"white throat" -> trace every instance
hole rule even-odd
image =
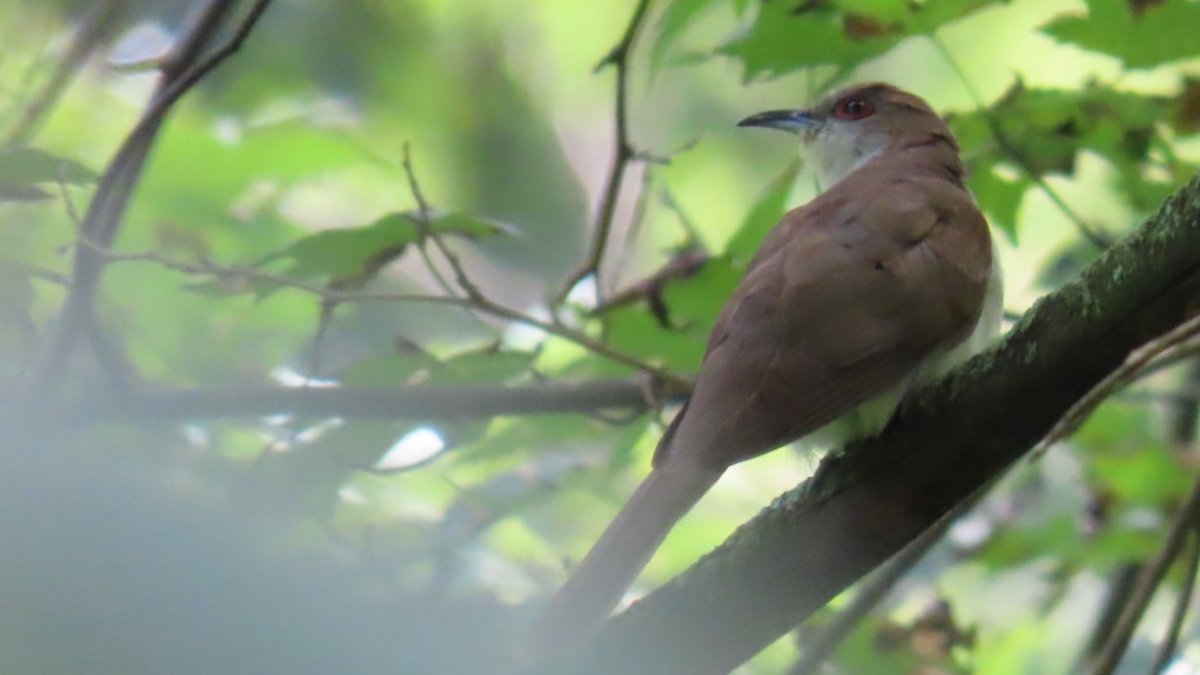
[[[828,121],[809,139],[801,146],[801,154],[810,164],[814,170],[823,189],[827,190],[866,162],[880,154],[884,148],[883,144],[864,143],[865,139],[843,124]]]

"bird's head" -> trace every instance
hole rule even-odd
[[[768,111],[747,117],[739,122],[737,126],[757,126],[782,130],[799,136],[802,142],[802,153],[812,165],[824,187],[828,188],[871,159],[898,145],[936,140],[948,141],[956,151],[957,146],[945,122],[919,97],[885,83],[872,83],[849,87],[826,97],[809,109]]]

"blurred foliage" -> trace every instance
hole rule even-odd
[[[633,46],[628,122],[635,154],[600,277],[585,281],[561,307],[545,306],[584,257],[613,150],[614,66],[590,71],[616,45],[636,4],[464,0],[397,3],[276,1],[240,52],[188,95],[170,117],[130,202],[100,294],[97,327],[72,361],[67,390],[119,396],[123,387],[371,387],[512,384],[630,374],[634,369],[544,327],[557,324],[637,360],[685,375],[697,369],[712,321],[767,231],[787,209],[810,199],[816,187],[787,139],[734,130],[736,120],[763,109],[800,105],[843,83],[884,77],[919,93],[948,115],[971,170],[970,187],[999,233],[1012,313],[1101,254],[1098,245],[1133,228],[1196,171],[1200,157],[1200,4],[1186,0],[670,0],[654,2]],[[55,657],[53,672],[376,672],[404,663],[415,673],[485,672],[507,657],[531,604],[557,586],[642,474],[661,428],[656,416],[581,409],[580,413],[477,419],[449,412],[429,419],[313,419],[291,414],[100,426],[27,445],[38,453],[9,453],[1,470],[38,497],[26,516],[9,491],[0,530],[22,532],[4,558],[6,619],[0,622],[0,673],[38,673],[43,644],[75,641],[80,650]],[[1076,436],[1013,471],[838,649],[828,673],[1068,673],[1085,645],[1116,571],[1155,556],[1195,473],[1194,428],[1173,421],[1195,416],[1195,382],[1171,369],[1107,402]],[[0,343],[0,377],[10,390],[52,329],[69,282],[78,220],[153,86],[155,62],[182,33],[198,2],[171,1],[0,0],[0,89]],[[647,589],[689,562],[680,552],[706,548],[796,480],[813,462],[779,451],[713,492],[710,525],[679,528],[646,576]],[[125,589],[172,589],[161,602],[181,603],[178,586],[210,572],[206,551],[237,548],[206,593],[224,600],[105,631],[102,618]],[[303,616],[305,587],[319,590],[311,611],[332,603],[340,634],[356,634],[372,648],[310,658],[321,623],[281,624],[264,607]],[[73,598],[52,588],[78,570],[66,556],[97,557],[112,590],[80,587]],[[274,664],[250,647],[214,661],[196,646],[261,633],[268,649],[296,652]],[[794,641],[783,639],[739,672],[785,673],[798,654]],[[112,546],[90,532],[126,532],[148,514],[163,521],[149,535]],[[459,272],[505,313],[472,308]],[[379,639],[381,602],[404,615]],[[74,66],[66,57],[90,25],[96,34]],[[80,657],[92,644],[117,645],[96,665]],[[131,490],[127,461],[155,469]],[[231,620],[229,597],[257,610]],[[368,572],[328,571],[349,557]],[[1186,632],[1183,655],[1197,655],[1196,634]],[[135,659],[146,639],[165,649]],[[158,603],[150,590],[123,607]],[[623,301],[593,312],[593,296]],[[142,569],[161,554],[169,572]],[[50,470],[28,459],[54,455]]]

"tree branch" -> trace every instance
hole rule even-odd
[[[699,563],[610,622],[579,652],[531,670],[536,673],[725,674],[744,662],[914,539],[1032,448],[1077,401],[1123,363],[1133,350],[1186,321],[1200,306],[1200,175],[1183,187],[1137,232],[1109,250],[1074,281],[1039,301],[1002,343],[914,394],[882,436],[850,445],[846,452],[826,459],[812,480],[785,494]]]
[[[616,69],[615,98],[615,145],[613,162],[600,203],[589,253],[585,261],[567,280],[552,304],[560,304],[577,284],[586,277],[593,275],[598,276],[616,213],[626,172],[630,163],[639,156],[631,141],[628,126],[628,97],[629,61],[634,42],[647,13],[650,0],[639,0],[623,35],[619,42],[597,66],[597,70],[611,65]],[[598,277],[596,287],[599,296],[601,287]]]
[[[1179,646],[1189,608],[1192,602],[1197,574],[1197,567],[1200,563],[1200,529],[1194,521],[1188,536],[1188,551],[1183,557],[1184,575],[1167,630],[1157,649],[1153,665],[1149,671],[1150,675],[1163,675],[1174,660],[1178,657]]]
[[[142,391],[69,396],[37,410],[39,418],[58,425],[89,425],[105,423],[182,421],[222,418],[253,418],[281,414],[323,418],[410,420],[457,420],[505,415],[529,415],[567,413],[595,413],[608,410],[644,412],[655,394],[644,376],[626,378],[569,382],[542,382],[519,385],[419,385],[408,387],[256,387],[197,389],[150,389]],[[0,392],[0,409],[8,409],[19,396],[17,392]]]
[[[1126,651],[1134,632],[1150,602],[1173,563],[1180,553],[1186,538],[1194,534],[1200,513],[1200,477],[1198,477],[1187,500],[1178,513],[1167,536],[1164,545],[1154,560],[1143,568],[1134,586],[1130,601],[1124,608],[1113,630],[1098,657],[1094,667],[1088,671],[1092,675],[1112,675]]]
[[[481,294],[471,297],[394,292],[374,292],[347,290],[306,282],[248,267],[220,266],[209,263],[193,263],[169,258],[152,251],[127,254],[117,254],[102,250],[84,241],[80,245],[93,247],[108,262],[140,262],[155,263],[182,273],[195,276],[205,276],[231,283],[245,283],[251,281],[261,281],[315,295],[325,307],[343,304],[379,302],[406,302],[445,305],[469,309],[508,321],[532,327],[572,342],[598,355],[652,376],[663,386],[675,391],[690,391],[691,381],[664,368],[637,358],[614,348],[581,330],[553,320],[543,320],[489,299]]]
[[[96,191],[80,226],[73,264],[72,286],[43,349],[26,374],[26,388],[36,397],[49,392],[58,385],[67,361],[84,329],[93,321],[95,296],[107,261],[97,249],[109,249],[122,222],[129,199],[143,169],[150,150],[167,115],[179,99],[240,48],[269,5],[270,0],[256,0],[230,37],[205,57],[204,51],[237,0],[211,0],[162,65],[162,78],[141,118],[110,161],[97,186]]]
[[[881,567],[856,590],[856,595],[845,608],[841,611],[813,637],[802,644],[800,657],[786,675],[814,675],[853,631],[883,600],[892,590],[925,556],[943,537],[957,520],[976,506],[989,491],[989,486],[979,490],[972,499],[962,502],[949,514],[923,533]]]

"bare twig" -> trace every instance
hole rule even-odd
[[[149,152],[167,114],[180,98],[230,56],[238,51],[270,3],[270,0],[256,0],[227,40],[202,58],[208,43],[218,32],[215,19],[227,15],[235,0],[211,0],[173,54],[164,63],[163,76],[143,115],[114,155],[100,180],[80,228],[80,243],[86,242],[92,245],[78,245],[75,250],[73,283],[46,345],[26,374],[26,389],[35,396],[47,393],[57,386],[68,359],[82,332],[93,319],[95,298],[106,260],[96,249],[109,249],[121,224],[133,188],[139,178]]]
[[[1114,631],[1121,613],[1128,604],[1138,579],[1145,569],[1145,562],[1137,561],[1122,565],[1109,573],[1108,590],[1094,627],[1078,662],[1082,664],[1095,663]],[[1173,447],[1182,449],[1192,447],[1196,432],[1198,401],[1194,392],[1196,384],[1200,377],[1200,362],[1193,360],[1185,381],[1181,384],[1176,396],[1169,401],[1170,429],[1168,439]],[[1177,635],[1179,627],[1174,621],[1183,621],[1183,613],[1190,598],[1196,560],[1192,558],[1200,551],[1197,547],[1196,532],[1193,533],[1192,545],[1189,550],[1188,575],[1173,620],[1173,628],[1168,631],[1168,642],[1172,642]],[[1163,643],[1157,652],[1159,661],[1167,659],[1174,649]],[[1138,372],[1141,377],[1155,370],[1151,364]],[[1162,670],[1161,666],[1149,670],[1150,675],[1155,675]],[[1073,670],[1083,671],[1082,667]]]
[[[449,248],[432,226],[430,215],[431,208],[421,189],[411,160],[410,145],[406,142],[403,146],[403,157],[402,164],[412,195],[418,206],[417,216],[413,219],[420,231],[422,248],[426,241],[431,241],[449,265],[458,285],[470,300],[477,302],[488,302],[482,292],[466,273],[465,269],[456,253]],[[427,264],[433,274],[440,275],[433,263],[427,260]],[[442,280],[443,286],[449,286]]]
[[[18,273],[32,279],[36,279],[60,286],[70,286],[70,278],[56,272],[34,265],[28,263],[0,258],[0,270],[6,267],[14,269]]]
[[[1191,354],[1199,345],[1195,344],[1200,340],[1200,316],[1196,316],[1131,354],[1127,360],[1074,405],[1035,449],[1034,456],[1056,443],[1070,436],[1090,415],[1100,405],[1117,391],[1143,376],[1145,372],[1164,360],[1178,361],[1180,353]]]
[[[191,263],[172,259],[155,252],[117,254],[100,251],[107,262],[141,262],[152,263],[193,276],[210,277],[235,283],[258,281],[301,291],[315,296],[327,304],[348,304],[374,302],[409,302],[448,305],[476,310],[499,318],[529,326],[570,341],[596,354],[653,376],[663,385],[676,392],[691,390],[691,382],[662,368],[638,359],[615,349],[583,332],[556,322],[542,320],[485,298],[475,300],[465,297],[408,293],[352,291],[333,289],[320,284],[308,283],[281,275],[250,268],[218,266],[206,263]]]
[[[665,264],[646,278],[638,280],[614,295],[592,310],[592,314],[598,316],[643,300],[650,303],[652,312],[661,323],[666,324],[667,309],[662,297],[663,291],[671,283],[692,277],[708,262],[711,256],[699,247],[694,245],[682,248],[672,255]]]
[[[818,634],[803,644],[801,656],[788,671],[786,675],[812,675],[817,672],[854,629],[887,595],[891,590],[924,556],[948,529],[949,521],[928,531],[898,555],[863,584],[857,591],[852,601],[827,624],[823,626]]]
[[[665,382],[688,386],[684,379],[662,368],[649,364],[618,351],[578,330],[556,321],[544,321],[491,300],[469,277],[460,259],[445,243],[429,222],[430,207],[421,190],[413,169],[408,145],[405,143],[403,164],[414,198],[418,204],[419,215],[415,220],[423,230],[422,237],[431,240],[450,267],[457,283],[466,296],[465,300],[475,309],[497,317],[525,324],[574,342],[597,354],[648,373]]]
[[[647,166],[643,166],[641,183],[627,229],[616,252],[617,262],[612,271],[613,280],[619,279],[634,256],[628,255],[631,243],[635,243],[640,235],[641,229],[645,222],[650,200],[654,193],[652,189],[655,178],[654,172]]]
[[[611,65],[616,68],[615,99],[615,147],[613,161],[601,200],[593,230],[593,235],[588,256],[580,267],[568,277],[563,287],[552,301],[552,305],[559,305],[580,281],[589,276],[596,276],[597,295],[601,293],[602,286],[599,279],[600,266],[604,257],[620,198],[625,175],[629,165],[639,154],[632,144],[629,133],[628,108],[630,58],[634,42],[647,14],[649,0],[639,0],[623,35],[618,43],[597,66],[597,70]]]
[[[174,44],[171,50],[162,60],[159,66],[162,77],[159,87],[159,94],[193,68],[208,49],[229,18],[238,0],[208,0],[207,5],[192,18],[189,26],[184,30],[182,38]]]
[[[2,145],[24,145],[34,136],[49,113],[53,111],[61,97],[97,47],[104,42],[129,0],[100,0],[92,4],[82,20],[80,27],[75,33],[66,52],[56,65],[54,71],[25,107],[21,116],[3,139]]]
[[[1195,530],[1200,522],[1200,476],[1198,476],[1186,501],[1177,514],[1160,552],[1143,570],[1138,579],[1130,599],[1090,673],[1092,675],[1112,675],[1128,647],[1134,631],[1154,594],[1178,555],[1186,537]]]
[[[1144,564],[1140,561],[1120,565],[1108,574],[1108,585],[1087,641],[1077,659],[1077,664],[1069,672],[1083,672],[1089,665],[1095,663],[1118,622],[1121,613],[1127,605],[1137,581],[1144,568]]]
[[[1062,198],[1060,194],[1034,169],[1024,154],[1008,137],[991,109],[983,103],[982,98],[949,50],[937,37],[931,35],[930,39],[960,80],[976,105],[987,124],[997,144],[1020,168],[1030,181],[1039,188],[1072,223],[1084,238],[1097,248],[1103,250],[1112,245],[1111,237],[1104,233],[1095,229]]]
[[[964,502],[896,555],[860,586],[850,604],[845,608],[815,636],[803,644],[801,656],[786,675],[811,675],[818,672],[820,668],[866,616],[879,605],[891,590],[942,538],[959,517],[973,509],[990,489],[985,487],[972,498]]]
[[[1158,647],[1154,663],[1148,671],[1150,675],[1158,675],[1165,672],[1169,664],[1176,656],[1178,643],[1192,598],[1197,574],[1197,568],[1200,563],[1200,530],[1194,523],[1188,539],[1189,545],[1187,553],[1183,560],[1185,574],[1166,634]]]

